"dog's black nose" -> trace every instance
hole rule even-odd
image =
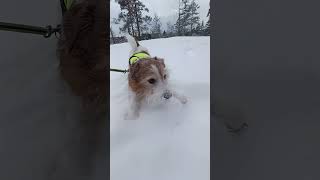
[[[165,99],[170,99],[172,97],[172,93],[168,91],[164,93],[163,96]]]

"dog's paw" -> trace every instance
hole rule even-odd
[[[186,104],[188,102],[188,98],[185,96],[181,94],[174,91],[173,92],[173,97],[174,97],[178,100],[183,104]]]
[[[188,98],[185,96],[181,96],[179,99],[182,104],[186,104],[188,102]]]
[[[125,113],[124,118],[124,120],[134,120],[138,119],[139,115],[138,113],[135,113],[131,111],[127,111],[129,112]]]

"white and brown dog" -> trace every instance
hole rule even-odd
[[[187,98],[170,89],[168,82],[169,75],[164,62],[164,59],[156,57],[151,57],[151,56],[147,48],[141,46],[137,40],[131,36],[127,36],[128,43],[131,45],[131,49],[129,61],[129,67],[128,84],[133,96],[130,96],[130,102],[131,106],[126,116],[126,119],[136,119],[139,115],[140,110],[142,105],[150,103],[165,101],[173,97],[179,100],[183,104],[187,103]]]

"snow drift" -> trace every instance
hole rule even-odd
[[[156,106],[143,108],[139,120],[124,120],[124,115],[128,107],[128,96],[127,75],[115,72],[110,72],[110,107],[111,119],[110,126],[111,136],[110,140],[111,172],[111,180],[209,180],[210,172],[210,50],[210,37],[172,37],[174,38],[158,39],[141,41],[140,44],[148,48],[152,56],[157,56],[165,59],[165,63],[169,70],[171,83],[174,87],[174,89],[188,97],[188,103],[183,105],[172,97],[169,102]],[[111,45],[110,50],[111,50],[110,65],[113,68],[127,69],[130,47],[128,43]]]

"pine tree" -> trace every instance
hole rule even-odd
[[[169,22],[167,22],[167,32],[168,36],[173,36],[175,33],[175,26],[173,25]]]
[[[119,12],[118,20],[119,22],[123,22],[124,24],[120,29],[121,32],[127,32],[132,35],[137,36],[140,40],[142,31],[145,30],[145,23],[149,23],[151,17],[148,16],[143,14],[143,12],[149,12],[149,9],[139,0],[117,0],[115,1],[119,3],[121,10],[120,14]]]
[[[200,24],[200,19],[198,10],[200,6],[193,0],[191,2],[188,0],[181,0],[183,1],[179,2],[179,10],[178,19],[175,25],[177,30],[178,35],[186,35],[194,33],[195,28]]]
[[[179,36],[182,35],[183,29],[183,6],[184,2],[183,1],[185,0],[179,0],[178,5],[178,18],[175,25],[175,29],[177,30],[177,33]]]
[[[167,34],[165,30],[164,30],[162,35],[163,37],[167,37]]]
[[[181,10],[180,19],[180,30],[182,35],[187,35],[187,27],[190,23],[190,9],[189,0],[182,0],[183,5]]]
[[[191,35],[194,32],[194,28],[197,24],[198,27],[200,24],[200,19],[198,10],[200,6],[194,1],[196,0],[192,0],[188,8],[189,12],[189,18],[190,18],[188,22],[189,23]]]
[[[201,24],[198,24],[194,31],[194,33],[196,33],[198,35],[204,35],[205,33],[204,34],[205,28],[204,21],[202,20]]]
[[[205,32],[205,28],[206,28],[203,20],[202,19],[201,26],[201,35],[205,35],[206,33]]]
[[[115,22],[118,24],[120,24],[121,21],[123,23],[122,27],[119,28],[120,32],[125,32],[129,33],[129,34],[134,36],[135,35],[134,26],[133,28],[134,24],[133,13],[132,7],[131,0],[116,0],[116,2],[118,2],[120,6],[121,11],[118,16],[118,17]]]
[[[150,20],[149,16],[145,15],[143,15],[143,12],[149,12],[149,9],[139,0],[132,0],[134,5],[134,16],[136,24],[138,35],[139,38],[141,38],[141,26],[143,26],[143,24],[148,23],[149,19]]]
[[[178,5],[179,5],[178,8],[178,17],[175,27],[176,25],[177,33],[179,36],[181,33],[181,24],[180,26],[181,18],[181,0],[179,0]]]
[[[156,37],[160,37],[161,33],[161,25],[162,25],[160,21],[160,19],[157,14],[154,14],[152,29],[152,34]]]
[[[205,31],[207,35],[210,35],[210,31],[211,27],[210,23],[211,19],[210,12],[210,3],[209,5],[209,11],[208,9],[207,17],[209,17],[209,18],[206,24]]]
[[[149,16],[145,16],[142,18],[143,24],[141,26],[141,34],[149,34],[150,27],[152,26],[152,18]]]

